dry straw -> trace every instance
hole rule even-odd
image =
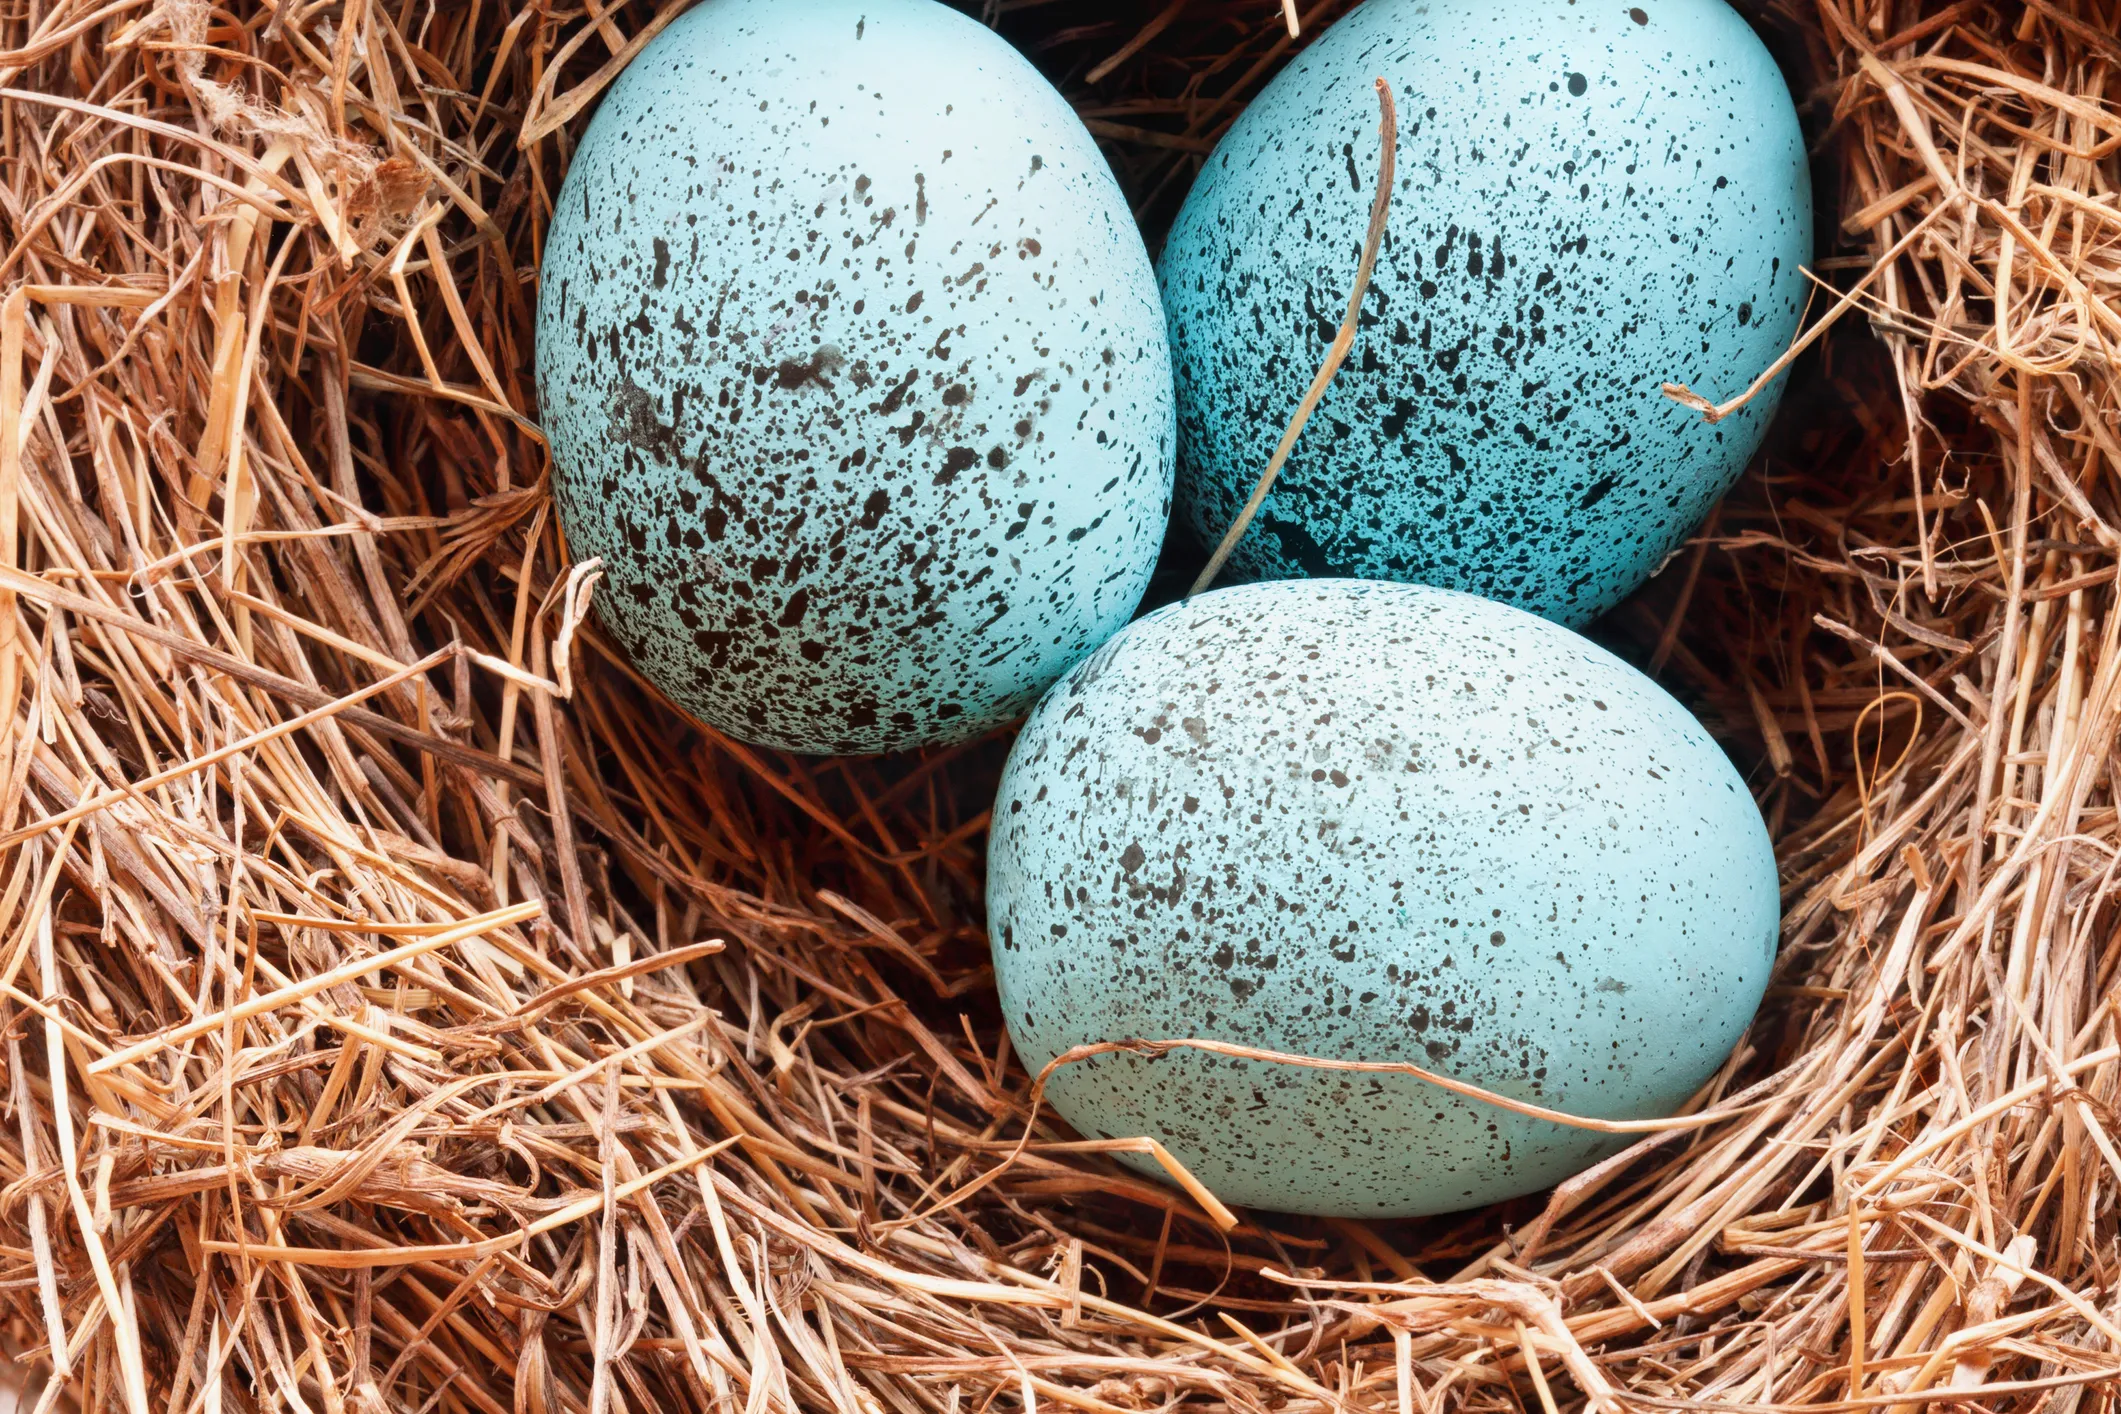
[[[1781,436],[1715,524],[1613,622],[1749,761],[1781,847],[1788,917],[1784,963],[1751,1040],[1697,1105],[1710,1123],[1650,1137],[1551,1196],[1461,1218],[1375,1227],[1250,1215],[1227,1233],[1186,1193],[1137,1178],[1044,1121],[1023,1141],[1030,1082],[996,1025],[979,927],[980,847],[999,743],[884,764],[773,758],[683,724],[610,655],[557,539],[527,381],[538,247],[572,137],[599,90],[676,7],[407,0],[17,0],[0,29],[0,1011],[0,1286],[9,1336],[45,1406],[121,1411],[662,1411],[1309,1410],[2110,1409],[2121,1360],[2114,729],[2121,720],[2121,85],[2114,0],[1785,0],[1765,16],[1804,95],[1841,233],[1814,309],[1840,319],[1800,366]],[[1070,81],[1153,227],[1244,98],[1345,0],[991,0],[989,14]]]

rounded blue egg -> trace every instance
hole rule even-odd
[[[1712,1076],[1740,1038],[1764,993],[1778,935],[1778,874],[1766,830],[1743,781],[1699,723],[1652,681],[1567,628],[1494,602],[1426,586],[1320,579],[1234,586],[1145,616],[1068,673],[1034,710],[1007,762],[992,819],[988,885],[989,928],[1001,1004],[1015,1047],[1032,1073],[1078,1045],[1200,1038],[1328,1060],[1406,1062],[1548,1110],[1605,1120],[1669,1115]],[[1305,1213],[1385,1218],[1448,1211],[1543,1189],[1617,1149],[1626,1139],[1518,1114],[1405,1074],[1318,1069],[1181,1048],[1163,1054],[1107,1053],[1059,1067],[1045,1092],[1056,1110],[1086,1136],[1156,1138],[1226,1203]]]
[[[1378,76],[1397,92],[1397,172],[1386,235],[1353,350],[1232,562],[1251,577],[1355,576],[1459,587],[1577,626],[1609,608],[1654,572],[1736,479],[1763,437],[1779,386],[1716,425],[1661,393],[1670,381],[1719,400],[1739,393],[1783,352],[1799,326],[1813,226],[1807,158],[1788,88],[1762,42],[1722,0],[1521,0],[1367,0],[1296,58],[1222,138],[1190,193],[1160,261],[1180,396],[1180,505],[1205,543],[1215,544],[1234,521],[1333,339],[1348,302],[1380,164]]]
[[[708,0],[673,21],[617,78],[582,138],[557,199],[542,269],[536,362],[560,516],[574,557],[605,562],[598,615],[641,672],[706,723],[750,742],[805,752],[872,752],[964,738],[1021,714],[1062,671],[1128,621],[1146,586],[1167,522],[1176,431],[1168,342],[1151,264],[1109,167],[1064,99],[990,30],[932,0]]]

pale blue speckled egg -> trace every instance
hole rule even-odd
[[[1180,505],[1207,544],[1219,540],[1257,479],[1344,316],[1375,186],[1381,140],[1373,79],[1384,76],[1399,96],[1398,166],[1388,230],[1355,347],[1232,563],[1254,577],[1356,576],[1460,587],[1578,626],[1610,607],[1651,575],[1736,479],[1761,440],[1780,387],[1717,426],[1663,396],[1660,384],[1677,381],[1717,400],[1738,394],[1782,352],[1799,325],[1813,222],[1805,151],[1788,89],[1762,42],[1722,0],[1367,0],[1298,57],[1245,112],[1207,162],[1171,234],[1160,264],[1180,391]]]
[[[598,615],[637,666],[685,709],[743,740],[806,752],[871,752],[968,737],[1022,713],[1061,672],[1127,622],[1147,584],[1168,518],[1175,431],[1169,351],[1152,268],[1117,183],[1073,110],[1019,55],[981,25],[931,0],[705,0],[652,41],[615,82],[581,141],[558,197],[542,273],[536,362],[560,513],[573,555],[606,563]]]
[[[1742,780],[1699,723],[1652,681],[1573,632],[1505,605],[1431,587],[1324,579],[1235,586],[1145,616],[1066,675],[1036,708],[1010,756],[994,809],[989,861],[989,926],[1001,1003],[1015,1045],[1031,1072],[1074,1046],[1108,1041],[1201,1038],[1334,1060],[1408,1062],[1553,1111],[1605,1119],[1668,1115],[1708,1080],[1736,1044],[1762,997],[1776,948],[1779,880],[1767,832]],[[1158,1057],[1114,1052],[1057,1069],[1046,1092],[1057,1111],[1086,1136],[1155,1136],[1227,1203],[1298,1212],[1378,1218],[1444,1212],[1539,1190],[1616,1150],[1623,1140],[1467,1099],[1410,1074],[1332,1071],[1177,1049]]]

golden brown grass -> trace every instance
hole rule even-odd
[[[2116,733],[2121,716],[2121,14],[2110,0],[1789,0],[1769,17],[1805,90],[1846,245],[1821,263],[1820,313],[1843,316],[1806,360],[1770,453],[1697,543],[1611,625],[1749,761],[1782,852],[1788,916],[1784,963],[1751,1039],[1697,1104],[1733,1117],[1656,1136],[1540,1200],[1445,1220],[1372,1226],[1252,1216],[1225,1234],[1189,1196],[1133,1177],[1044,1121],[1019,1153],[1028,1085],[992,1010],[979,903],[983,813],[1002,743],[885,762],[792,760],[746,749],[679,720],[608,652],[552,522],[527,375],[539,242],[570,139],[600,89],[672,7],[353,0],[211,8],[200,0],[22,0],[0,22],[0,864],[1,1302],[44,1399],[94,1410],[618,1411],[1357,1410],[2110,1409],[2121,1359]],[[1291,46],[1280,0],[990,0],[992,16],[1068,82],[1153,226],[1229,117]],[[1314,31],[1346,0],[1297,7]]]

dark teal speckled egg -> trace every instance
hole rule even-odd
[[[1203,168],[1160,262],[1180,394],[1180,505],[1209,545],[1233,522],[1333,338],[1348,301],[1379,165],[1376,76],[1386,77],[1399,97],[1398,168],[1388,231],[1354,349],[1232,563],[1255,578],[1346,575],[1463,588],[1579,626],[1636,588],[1695,527],[1756,450],[1776,401],[1772,392],[1717,426],[1663,396],[1660,384],[1678,381],[1719,400],[1738,393],[1783,351],[1799,324],[1813,221],[1805,151],[1787,86],[1758,37],[1720,0],[1368,0],[1301,54],[1241,117]]]
[[[574,555],[606,563],[598,615],[644,674],[707,723],[750,741],[806,752],[871,752],[968,737],[1020,714],[1066,668],[1127,622],[1144,591],[1167,524],[1175,431],[1166,330],[1147,253],[1103,157],[1068,105],[1022,58],[982,25],[930,0],[705,0],[652,41],[620,76],[585,133],[558,197],[543,267],[537,362],[560,514]]]

